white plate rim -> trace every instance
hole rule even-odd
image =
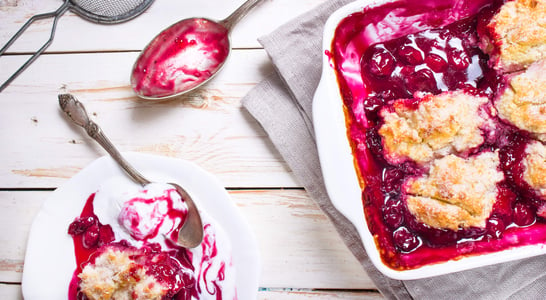
[[[33,220],[28,239],[22,281],[22,292],[25,299],[66,299],[68,294],[68,285],[76,266],[72,239],[66,232],[71,221],[79,215],[88,196],[95,192],[100,184],[110,178],[127,176],[117,164],[107,155],[95,160],[50,194]],[[242,299],[255,299],[258,292],[261,264],[256,239],[248,224],[218,179],[194,163],[181,159],[126,151],[123,156],[152,181],[177,182],[186,188],[195,198],[197,206],[209,214],[225,231],[232,244],[233,262],[236,268],[236,276],[237,296]],[[53,243],[48,243],[44,236],[46,229],[44,225],[61,230],[54,231],[54,240],[63,244],[59,247]],[[44,264],[44,261],[66,256],[70,258],[54,263]],[[53,270],[44,270],[44,268],[53,266]],[[59,204],[64,206],[59,213]]]

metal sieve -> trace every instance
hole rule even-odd
[[[154,0],[65,0],[63,4],[55,11],[32,16],[0,50],[1,57],[5,52],[26,29],[36,20],[48,18],[54,18],[49,39],[13,74],[0,86],[0,93],[24,70],[42,53],[46,50],[53,40],[58,19],[63,14],[69,9],[88,21],[103,24],[112,24],[127,21],[141,14],[151,5]]]

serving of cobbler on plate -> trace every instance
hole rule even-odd
[[[472,1],[400,1],[364,1],[360,8],[347,12],[335,25],[331,39],[325,41],[326,67],[334,70],[338,93],[342,101],[345,128],[359,185],[366,225],[382,264],[395,271],[412,270],[525,246],[546,245],[546,0]],[[323,169],[332,169],[324,155],[324,127],[318,123],[317,136]],[[320,107],[322,101],[316,94],[314,103]],[[327,187],[335,185],[329,183],[329,175],[325,174]]]
[[[189,249],[178,246],[175,242],[178,232],[186,217],[187,207],[183,198],[171,184],[153,183],[143,187],[131,181],[110,157],[102,157],[85,168],[52,193],[34,219],[28,240],[22,284],[22,291],[25,299],[189,299],[253,299],[257,296],[259,275],[259,259],[257,245],[253,235],[244,219],[221,184],[210,174],[191,162],[165,157],[126,152],[125,157],[135,162],[137,166],[159,182],[178,182],[186,187],[199,208],[204,226],[204,238],[199,246]]]
[[[222,229],[203,210],[204,238],[201,244],[193,249],[187,249],[175,244],[179,230],[187,217],[187,207],[185,201],[173,186],[168,184],[154,183],[142,187],[124,184],[118,180],[105,181],[97,192],[90,195],[86,202],[80,215],[76,217],[67,230],[73,239],[77,266],[69,290],[69,300],[128,299],[237,299],[235,285],[235,269],[231,255],[231,246]]]

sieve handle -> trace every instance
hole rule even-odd
[[[65,11],[69,8],[70,4],[69,0],[65,0],[65,2],[55,11],[47,13],[34,15],[17,31],[14,35],[0,50],[0,56],[2,56],[5,52],[34,21],[47,18],[54,17],[51,33],[49,38],[40,49],[37,50],[27,61],[4,82],[0,87],[0,93],[23,71],[35,60],[39,57],[38,56],[46,50],[53,40],[58,19]]]

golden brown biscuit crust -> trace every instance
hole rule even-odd
[[[525,156],[522,162],[524,167],[523,178],[532,188],[536,190],[539,195],[544,199],[546,199],[546,146],[539,142],[535,141],[527,145],[525,152]]]
[[[453,153],[458,153],[479,146],[484,140],[481,128],[487,127],[490,121],[486,112],[481,110],[481,106],[488,102],[488,98],[475,96],[459,91],[454,92],[447,92],[437,95],[426,95],[419,103],[417,109],[410,108],[401,100],[394,103],[392,112],[384,108],[380,113],[384,121],[378,133],[382,136],[386,159],[392,163],[399,163],[409,158],[419,163],[426,163],[437,157]]]
[[[539,137],[546,135],[546,59],[533,64],[526,70],[508,79],[508,86],[495,102],[495,106],[501,118],[519,128],[530,132]]]
[[[481,48],[491,56],[491,62],[493,62],[493,67],[504,72],[512,72],[526,68],[535,61],[546,58],[546,0],[517,0],[506,2],[500,9],[487,26],[489,32],[489,36],[482,36],[484,43]]]
[[[502,172],[498,170],[500,162],[498,152],[485,152],[477,156],[466,159],[452,155],[433,161],[429,173],[419,178],[410,178],[405,185],[405,191],[407,195],[407,205],[410,212],[421,222],[435,228],[456,230],[460,228],[477,227],[485,227],[487,219],[490,215],[497,197],[497,185],[504,177]]]
[[[131,257],[132,251],[122,251],[109,248],[98,256],[93,264],[87,264],[79,275],[80,281],[80,291],[92,300],[107,300],[114,299],[119,300],[126,299],[143,300],[148,299],[155,300],[159,300],[168,293],[168,289],[162,286],[153,276],[147,275],[144,267],[135,262]]]

